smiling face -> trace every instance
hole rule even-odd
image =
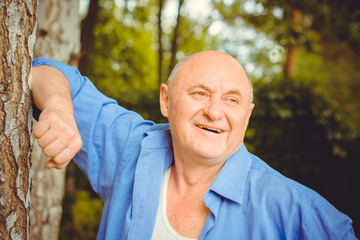
[[[162,114],[168,118],[172,137],[175,159],[198,161],[202,164],[206,163],[211,165],[224,162],[239,149],[243,141],[245,132],[254,105],[250,102],[251,94],[250,85],[246,75],[240,64],[232,57],[224,53],[216,51],[206,51],[191,56],[183,62],[172,81],[168,85],[162,84],[161,89],[160,101]]]

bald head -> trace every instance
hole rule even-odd
[[[246,73],[243,68],[237,60],[228,54],[220,51],[212,50],[208,50],[210,51],[205,51],[196,53],[192,55],[185,57],[178,62],[175,66],[170,75],[167,81],[167,85],[169,86],[170,92],[172,88],[172,84],[175,80],[180,78],[180,75],[184,75],[191,68],[203,67],[206,72],[206,66],[210,66],[212,65],[216,66],[221,67],[220,71],[227,71],[231,68],[237,70],[239,79],[246,79],[248,83],[250,94],[250,98],[249,100],[251,104],[253,101],[253,89],[252,84]]]

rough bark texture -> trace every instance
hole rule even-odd
[[[31,66],[33,46],[35,41],[36,17],[37,0],[12,0],[1,0],[0,5],[0,52],[1,56],[0,65],[0,92],[1,96],[0,105],[0,239],[29,239],[29,227],[30,195],[31,179],[30,181],[31,130],[31,93],[30,89],[31,83]]]
[[[77,65],[79,55],[80,43],[80,38],[78,6],[79,2],[75,0],[40,0],[38,10],[38,25],[37,38],[34,50],[34,54],[35,58],[41,56],[50,58],[72,65]],[[48,169],[44,166],[49,159],[45,156],[35,140],[34,140],[31,175],[33,184],[31,195],[32,196],[30,217],[31,227],[30,231],[31,235],[31,239],[46,240],[58,239],[59,230],[62,213],[62,201],[64,196],[65,178],[65,170]]]

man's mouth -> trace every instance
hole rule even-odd
[[[203,125],[195,125],[198,127],[205,130],[216,133],[222,133],[223,131],[223,130],[215,128],[208,127]]]

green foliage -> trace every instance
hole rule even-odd
[[[342,54],[335,60],[324,57],[314,53],[310,53],[300,48],[297,54],[297,67],[296,78],[291,81],[300,81],[308,83],[315,82],[315,90],[323,95],[333,99],[341,107],[343,112],[347,114],[344,120],[349,125],[356,131],[360,122],[360,96],[358,93],[358,89],[360,89],[360,63],[355,57],[347,55],[347,53]]]
[[[94,199],[89,197],[89,192],[81,190],[76,192],[76,200],[72,210],[73,215],[74,225],[78,233],[78,237],[73,239],[95,239],[97,234],[97,230],[99,226],[99,220],[101,217],[103,205],[102,201],[99,199]]]
[[[155,94],[158,90],[156,71],[156,52],[153,44],[151,40],[154,26],[150,23],[145,26],[146,17],[150,14],[151,8],[139,6],[131,12],[123,10],[116,6],[113,1],[101,1],[101,7],[99,13],[99,20],[96,26],[95,32],[96,38],[95,44],[89,56],[90,59],[86,74],[105,95],[116,99],[126,106],[136,105],[144,99],[153,102],[158,98]]]
[[[270,165],[285,175],[306,185],[320,193],[340,210],[348,214],[354,221],[359,222],[360,211],[358,204],[360,198],[354,191],[360,181],[358,170],[360,166],[360,134],[346,124],[345,117],[342,111],[333,105],[329,99],[315,91],[316,85],[299,81],[280,80],[265,84],[258,82],[255,86],[255,108],[249,126],[250,134],[246,135],[250,149],[263,159]]]
[[[356,51],[360,51],[360,5],[358,0],[332,1],[313,0],[307,1],[285,0],[254,0],[256,1],[240,0],[234,1],[233,5],[226,5],[223,1],[215,0],[215,6],[229,24],[233,24],[235,19],[240,17],[245,20],[248,24],[271,37],[283,46],[294,45],[301,45],[313,50],[317,48],[319,43],[337,44],[340,42],[344,42]],[[300,11],[302,16],[301,24],[293,25],[292,18],[292,14],[295,9]]]

